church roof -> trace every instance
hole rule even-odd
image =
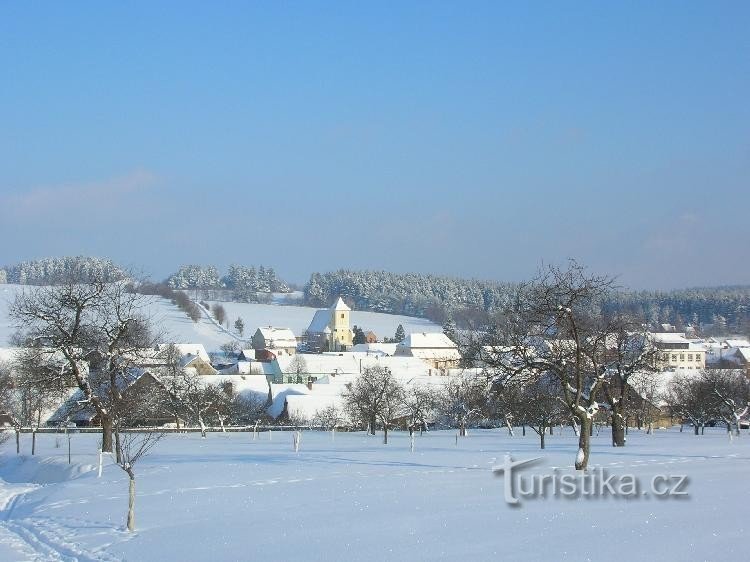
[[[348,306],[346,304],[340,296],[337,300],[332,307],[332,310],[341,311],[351,311],[351,308]]]

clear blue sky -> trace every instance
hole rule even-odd
[[[750,1],[672,2],[195,2],[0,2],[0,264],[46,256],[80,254],[106,256],[162,277],[182,263],[267,264],[292,281],[305,281],[309,272],[343,267],[417,271],[506,280],[528,279],[541,263],[573,257],[629,286],[658,288],[750,282],[750,30]]]

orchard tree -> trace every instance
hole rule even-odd
[[[112,437],[117,405],[121,398],[122,380],[129,367],[138,362],[141,353],[154,347],[158,338],[151,330],[146,311],[151,298],[134,292],[121,282],[110,282],[106,278],[78,277],[71,276],[54,286],[35,287],[18,294],[10,309],[11,316],[20,328],[26,346],[42,356],[61,356],[66,364],[64,369],[47,371],[45,383],[56,384],[69,377],[73,380],[101,421],[103,451],[113,451]],[[103,386],[107,388],[106,397],[98,391]]]
[[[376,427],[379,421],[384,429],[384,444],[387,444],[389,426],[404,410],[404,389],[393,376],[389,369],[379,366],[365,368],[362,373],[354,382],[349,384],[343,394],[345,410],[349,418],[368,426],[370,433],[374,436]]]
[[[627,421],[630,414],[630,403],[633,392],[631,381],[637,373],[641,385],[647,384],[645,379],[655,376],[657,358],[660,352],[654,345],[643,323],[621,314],[614,314],[605,323],[607,333],[601,350],[602,356],[598,360],[605,370],[605,377],[602,385],[603,395],[611,411],[612,445],[616,447],[625,446],[625,436]]]
[[[547,266],[530,282],[518,286],[496,320],[475,337],[473,354],[484,366],[491,379],[490,389],[495,392],[505,382],[515,379],[533,379],[546,375],[557,381],[562,399],[569,414],[580,424],[579,443],[575,464],[576,470],[586,470],[590,453],[590,434],[599,406],[597,398],[606,376],[605,347],[611,326],[601,311],[601,303],[611,294],[613,283],[610,278],[591,274],[581,265],[572,260],[566,268]]]

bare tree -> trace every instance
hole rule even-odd
[[[150,432],[128,432],[124,433],[119,441],[118,448],[118,466],[127,473],[129,480],[129,494],[127,520],[126,524],[128,531],[135,531],[135,511],[136,477],[134,469],[135,464],[149,452],[163,436],[162,432],[148,431]]]
[[[603,355],[598,361],[604,366],[606,374],[602,387],[604,397],[611,411],[612,443],[615,447],[625,446],[625,436],[630,403],[633,393],[630,387],[630,378],[637,374],[641,379],[641,384],[645,384],[645,378],[654,373],[658,352],[643,324],[623,315],[614,315],[607,320],[607,331],[601,351]]]
[[[717,417],[719,402],[718,398],[714,393],[712,385],[700,375],[686,374],[676,374],[670,383],[665,398],[673,412],[692,423],[695,435],[703,432],[706,424]]]
[[[306,376],[309,372],[307,363],[302,355],[296,354],[285,368],[284,373],[292,376],[292,380],[297,383],[303,383]]]
[[[540,448],[545,449],[545,437],[549,429],[563,420],[568,410],[562,397],[557,381],[548,376],[541,376],[535,380],[522,383],[513,383],[507,386],[501,393],[502,400],[507,402],[509,410],[517,422],[529,426],[540,437]]]
[[[582,471],[587,467],[590,453],[590,435],[599,406],[597,395],[605,379],[606,363],[602,362],[605,357],[606,339],[611,331],[610,323],[600,310],[601,301],[611,293],[613,283],[610,278],[591,274],[572,260],[566,269],[550,266],[543,269],[534,280],[518,287],[494,323],[475,338],[473,355],[483,364],[491,379],[491,391],[495,392],[510,380],[537,377],[546,373],[558,381],[563,401],[570,414],[581,426],[578,451],[575,461],[575,468]]]
[[[367,426],[371,434],[375,434],[376,425],[380,422],[384,431],[384,444],[387,444],[388,432],[389,427],[403,410],[404,392],[403,387],[396,381],[389,369],[378,366],[365,368],[360,376],[348,386],[347,390],[343,393],[345,408],[350,418]]]
[[[474,421],[480,418],[487,404],[487,391],[485,381],[480,378],[469,374],[448,380],[442,390],[438,405],[439,412],[448,419],[452,427],[459,428],[459,436],[466,436],[468,426]]]
[[[421,432],[426,429],[429,420],[433,415],[437,409],[440,402],[440,396],[433,387],[416,384],[408,386],[405,390],[404,403],[404,409],[409,417],[412,430],[419,428]]]
[[[701,377],[711,389],[713,396],[717,399],[716,406],[717,414],[727,426],[727,430],[731,431],[734,425],[736,436],[740,436],[740,420],[747,415],[750,408],[750,384],[743,370],[706,370],[702,371]]]
[[[110,406],[119,402],[121,395],[121,379],[124,372],[137,361],[141,351],[154,347],[157,339],[150,329],[146,311],[150,298],[133,292],[123,283],[89,277],[83,279],[69,278],[59,285],[34,288],[18,294],[10,309],[11,317],[19,324],[28,347],[36,347],[41,354],[61,355],[66,363],[66,369],[59,374],[47,373],[52,379],[70,376],[78,387],[101,421],[103,450],[109,452],[113,449],[112,438],[115,413]],[[99,385],[105,385],[107,390],[104,395],[94,387],[91,373],[96,373]]]
[[[313,417],[313,423],[320,426],[325,430],[332,430],[344,421],[343,413],[339,409],[332,405],[316,411]]]
[[[226,312],[222,304],[215,303],[212,307],[212,312],[217,322],[222,326],[225,322],[227,317]]]

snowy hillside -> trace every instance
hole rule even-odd
[[[301,335],[308,327],[317,309],[308,307],[286,306],[241,303],[227,302],[220,302],[226,311],[231,326],[239,316],[243,319],[246,329],[246,337],[250,337],[257,327],[268,326],[284,327],[289,328],[297,335]],[[442,331],[441,327],[425,319],[396,315],[358,311],[351,311],[351,324],[361,327],[366,331],[371,330],[381,339],[385,337],[393,337],[399,324],[402,324],[406,332]]]
[[[168,300],[154,297],[150,312],[154,325],[166,332],[168,339],[178,342],[202,343],[208,350],[216,350],[223,344],[236,338],[234,330],[229,332],[219,326],[205,314],[198,323],[194,323],[180,310]],[[307,307],[222,302],[232,326],[237,317],[242,317],[245,325],[245,339],[249,339],[257,327],[271,325],[290,328],[296,335],[300,335],[308,326],[314,315],[316,309]],[[398,325],[402,324],[406,332],[415,331],[441,331],[440,327],[424,319],[378,313],[353,311],[351,315],[351,324],[361,326],[366,330],[372,330],[381,338],[385,336],[392,337]],[[8,307],[19,291],[34,288],[17,285],[0,285],[0,346],[7,346],[9,338],[15,330],[8,315]]]

